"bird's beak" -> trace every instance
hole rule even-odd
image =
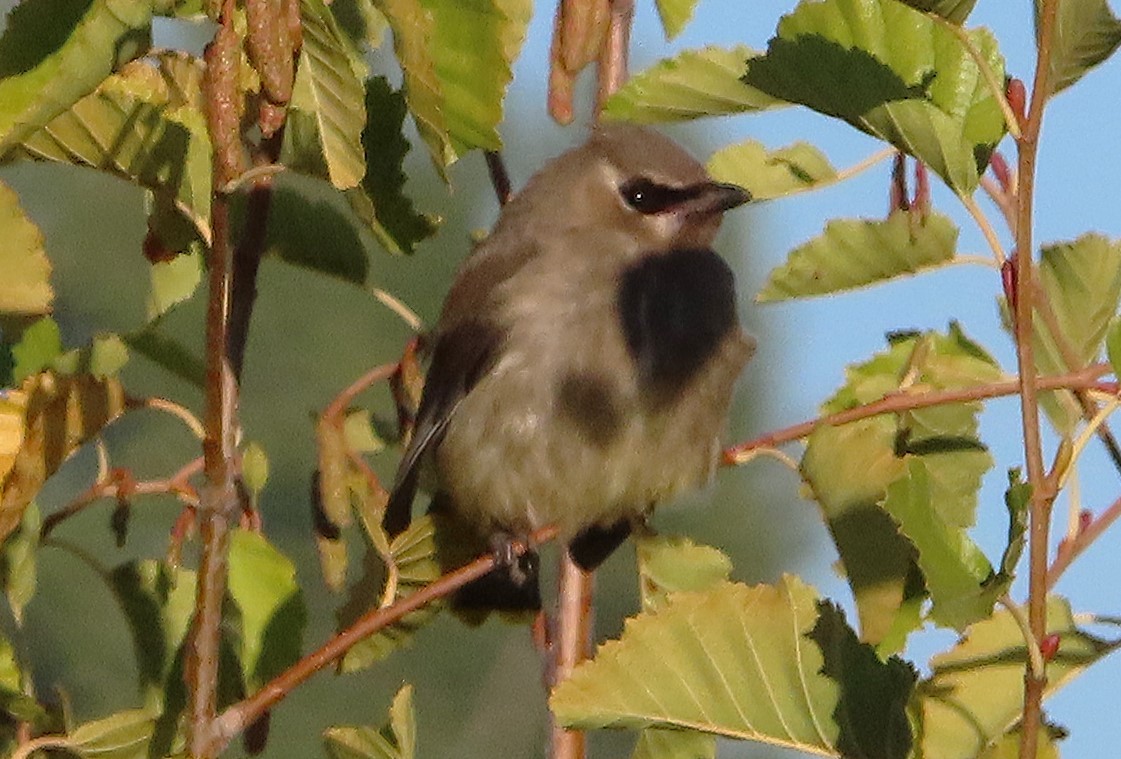
[[[737,207],[749,202],[752,198],[751,194],[744,188],[730,183],[706,182],[695,186],[696,193],[689,203],[688,213],[699,215],[716,215]]]

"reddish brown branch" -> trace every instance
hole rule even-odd
[[[1047,572],[1047,586],[1048,590],[1052,589],[1061,576],[1073,561],[1078,556],[1097,540],[1121,515],[1121,498],[1119,498],[1072,537],[1064,539],[1059,545],[1055,558]]]
[[[747,454],[759,448],[773,447],[805,437],[821,426],[836,426],[884,414],[901,412],[941,405],[1015,395],[1020,391],[1020,380],[1014,379],[1006,381],[960,389],[914,393],[903,391],[894,392],[877,401],[787,427],[729,447],[723,452],[722,463],[729,466],[742,463],[748,458]],[[1118,393],[1118,382],[1102,382],[1099,378],[1111,370],[1107,364],[1097,364],[1073,373],[1038,378],[1034,385],[1037,390],[1045,391],[1061,389],[1093,389],[1108,393]]]
[[[493,569],[495,562],[495,556],[488,554],[459,569],[449,573],[389,607],[372,609],[316,650],[273,679],[250,697],[227,708],[216,721],[214,748],[220,750],[249,725],[283,699],[296,687],[321,670],[339,660],[356,644],[365,638],[395,623],[408,614],[438,599],[446,597],[467,583],[477,579]],[[539,545],[550,541],[556,537],[556,529],[548,526],[530,535],[530,544]],[[512,547],[516,556],[528,550],[528,545],[516,543]]]
[[[1033,353],[1033,317],[1035,309],[1033,211],[1036,159],[1045,105],[1048,98],[1050,59],[1058,7],[1058,0],[1041,0],[1038,17],[1037,56],[1030,107],[1018,142],[1018,181],[1016,231],[1014,327],[1019,375],[1021,379],[1021,411],[1027,476],[1031,489],[1029,539],[1029,584],[1028,617],[1032,634],[1036,641],[1041,641],[1046,634],[1046,606],[1050,520],[1054,495],[1049,487],[1044,469],[1040,431],[1038,389],[1035,382],[1037,370]],[[1045,675],[1037,675],[1025,667],[1020,759],[1033,759],[1037,756],[1038,734],[1042,719],[1042,698],[1046,683]]]

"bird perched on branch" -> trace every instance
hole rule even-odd
[[[555,158],[503,207],[495,227],[464,262],[448,294],[434,334],[434,349],[412,437],[401,463],[385,516],[386,530],[393,536],[407,528],[422,466],[435,470],[434,508],[469,526],[497,552],[499,567],[458,598],[462,605],[512,609],[539,606],[533,554],[513,561],[509,542],[553,523],[578,564],[591,570],[616,548],[655,503],[712,478],[734,384],[755,346],[738,323],[732,270],[710,249],[724,212],[751,199],[743,188],[713,181],[700,164],[669,139],[644,127],[616,125],[597,128],[586,143]]]

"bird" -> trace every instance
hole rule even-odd
[[[460,607],[527,611],[540,607],[534,551],[516,557],[510,546],[543,526],[553,525],[579,567],[590,571],[609,556],[658,503],[683,490],[706,485],[714,475],[734,387],[756,344],[739,323],[733,272],[711,246],[725,212],[751,200],[745,188],[713,180],[702,165],[671,139],[643,125],[613,124],[595,127],[587,141],[551,160],[502,207],[492,231],[473,248],[456,273],[431,338],[432,356],[412,430],[386,508],[383,524],[391,537],[407,529],[422,473],[434,483],[431,510],[451,516],[496,553],[496,570],[458,593]]]

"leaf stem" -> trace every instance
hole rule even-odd
[[[932,12],[926,14],[936,22],[953,33],[959,40],[976,64],[988,88],[1001,109],[1009,133],[1017,140],[1022,136],[1019,122],[1006,98],[1003,83],[998,81],[996,75],[970,37],[968,31],[961,26],[950,21]]]
[[[1003,266],[1007,259],[1007,255],[994,228],[972,195],[958,195],[959,199],[975,222],[985,238],[996,260],[998,267]]]

